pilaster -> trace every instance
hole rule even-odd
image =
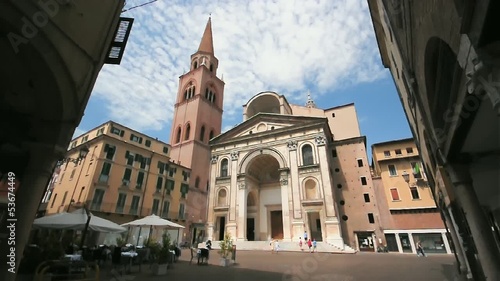
[[[290,161],[290,177],[291,182],[289,186],[290,191],[292,196],[293,212],[293,219],[302,219],[300,191],[300,187],[298,171],[297,148],[298,144],[297,141],[291,140],[286,143],[289,151]]]
[[[236,223],[236,218],[237,198],[237,191],[238,193],[237,184],[238,163],[238,159],[239,153],[240,152],[234,151],[232,152],[231,153],[231,172],[230,179],[231,177],[230,192],[229,217],[229,219],[228,217],[229,223]],[[237,235],[237,233],[233,231],[232,235]]]
[[[238,176],[237,193],[238,209],[238,213],[237,218],[238,224],[236,238],[237,241],[246,241],[246,219],[247,215],[246,208],[247,208],[246,203],[246,192],[247,194],[246,185],[246,181],[244,176]]]
[[[332,186],[330,178],[328,161],[326,157],[327,157],[328,153],[325,146],[326,144],[326,140],[324,136],[320,135],[315,138],[316,144],[318,148],[318,155],[323,186],[324,197],[326,214],[327,219],[336,216],[335,207],[335,203],[332,191]]]
[[[289,199],[288,201],[289,195],[288,185],[289,181],[288,170],[281,170],[280,175],[281,194],[282,208],[283,230],[283,240],[287,241],[291,241],[291,227],[290,222],[291,220],[289,206]]]

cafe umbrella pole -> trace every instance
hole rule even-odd
[[[86,213],[87,217],[87,219],[85,227],[83,231],[80,243],[80,250],[84,251],[83,250],[83,248],[85,241],[86,235],[88,230],[91,219],[91,215],[86,206],[87,205],[84,205],[84,209]]]

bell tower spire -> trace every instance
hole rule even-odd
[[[206,25],[200,44],[198,50],[198,52],[202,52],[214,55],[213,40],[212,33],[211,20],[211,16],[210,16]]]

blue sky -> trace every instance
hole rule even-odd
[[[275,1],[263,0],[208,0],[190,1],[160,0],[152,4],[125,12],[122,16],[133,17],[135,21],[121,65],[105,65],[99,76],[81,123],[75,132],[75,136],[104,122],[112,120],[151,136],[169,143],[171,121],[179,77],[189,69],[190,55],[196,52],[209,14],[211,13],[215,54],[219,61],[218,77],[223,76],[225,81],[223,131],[242,121],[242,105],[251,97],[259,92],[269,90],[285,95],[292,104],[304,104],[309,90],[318,107],[325,108],[355,102],[362,134],[367,136],[367,145],[390,140],[411,137],[410,130],[389,71],[382,66],[366,0],[279,0]],[[126,9],[149,1],[128,0]]]

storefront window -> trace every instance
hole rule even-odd
[[[446,253],[446,249],[442,237],[441,233],[415,233],[417,234],[413,234],[413,237],[415,244],[419,241],[421,242],[423,248],[426,253]]]
[[[361,251],[374,251],[374,247],[373,234],[372,232],[359,232],[357,233],[356,233],[358,241],[359,249]]]
[[[403,252],[407,253],[411,253],[412,251],[411,245],[410,242],[409,235],[406,233],[400,233],[399,235],[402,248]]]

